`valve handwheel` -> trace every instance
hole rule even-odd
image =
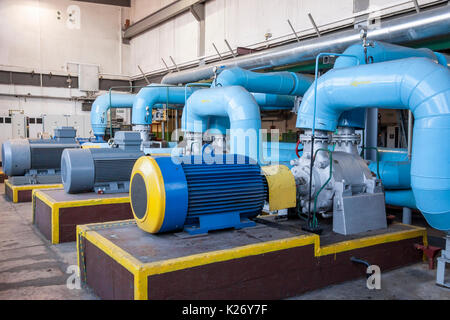
[[[300,158],[299,151],[303,151],[303,147],[302,149],[299,149],[300,141],[299,139],[296,144],[296,148],[295,151],[298,158]]]

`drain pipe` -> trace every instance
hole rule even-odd
[[[438,142],[444,137],[450,136],[450,70],[426,58],[409,58],[367,65],[362,65],[350,68],[334,69],[328,72],[317,80],[317,106],[316,115],[314,119],[314,86],[311,86],[303,98],[298,114],[296,127],[301,128],[312,128],[314,122],[317,130],[334,131],[337,126],[339,117],[342,112],[364,107],[369,108],[374,108],[378,107],[396,109],[410,109],[415,117],[411,170],[411,184],[417,207],[432,227],[441,230],[450,230],[450,144]]]
[[[109,94],[104,94],[96,98],[92,106],[90,115],[91,121],[91,126],[94,134],[97,140],[101,140],[105,133],[105,130],[107,126],[107,111],[111,108],[132,108],[134,100],[137,95],[131,94],[125,94],[107,93]]]

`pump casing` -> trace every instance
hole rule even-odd
[[[381,180],[374,176],[365,162],[358,153],[357,146],[360,141],[360,136],[354,133],[354,128],[338,128],[337,133],[333,135],[333,140],[325,131],[316,130],[314,145],[314,154],[311,155],[311,132],[307,132],[299,138],[305,147],[301,158],[291,161],[292,167],[291,171],[295,178],[297,189],[297,199],[299,207],[303,214],[313,213],[315,208],[316,213],[326,217],[333,217],[333,231],[340,234],[348,235],[373,230],[382,229],[387,227],[384,196]],[[311,156],[315,157],[314,158],[312,173],[310,172]],[[311,203],[309,203],[309,196],[311,192]],[[329,145],[334,143],[334,149]]]

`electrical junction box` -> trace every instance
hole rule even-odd
[[[166,110],[162,109],[153,109],[152,114],[152,120],[155,121],[166,121]]]
[[[389,126],[390,127],[387,127],[386,148],[399,148],[400,146],[400,134],[399,136],[400,131],[398,126]]]
[[[79,90],[82,91],[90,91],[90,92],[94,91],[99,91],[99,65],[79,64],[78,69],[78,73],[79,79],[78,77]]]

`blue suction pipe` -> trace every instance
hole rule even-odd
[[[189,96],[199,88],[192,87],[179,87],[169,86],[151,85],[141,89],[136,96],[132,108],[132,125],[150,125],[152,122],[152,109],[159,104],[176,104],[185,105],[185,99],[191,97]]]
[[[338,124],[338,119],[343,112],[352,110],[356,108],[373,108],[410,109],[415,119],[411,168],[411,184],[417,207],[422,213],[431,226],[440,230],[450,230],[450,144],[441,141],[450,135],[450,70],[438,64],[427,58],[410,58],[404,59],[346,68],[331,70],[317,80],[317,106],[316,115],[314,119],[314,105],[315,89],[312,85],[303,98],[298,114],[296,126],[300,128],[312,128],[314,121],[316,130],[334,131]]]
[[[417,209],[416,203],[413,191],[410,189],[406,189],[408,190],[386,190],[385,193],[385,202],[390,205],[413,209]]]
[[[260,111],[259,106],[252,95],[242,87],[238,86],[228,86],[199,90],[193,93],[187,101],[182,116],[182,130],[185,132],[205,132],[212,117],[216,127],[223,132],[227,127],[229,120],[230,136],[230,149],[231,153],[245,155],[259,162],[260,145],[259,140],[259,131],[261,127]]]
[[[136,95],[132,94],[127,94],[107,93],[109,94],[104,94],[96,98],[92,106],[90,115],[91,121],[91,126],[94,134],[98,140],[101,140],[105,133],[105,130],[107,126],[107,111],[111,108],[132,108],[134,100]]]

